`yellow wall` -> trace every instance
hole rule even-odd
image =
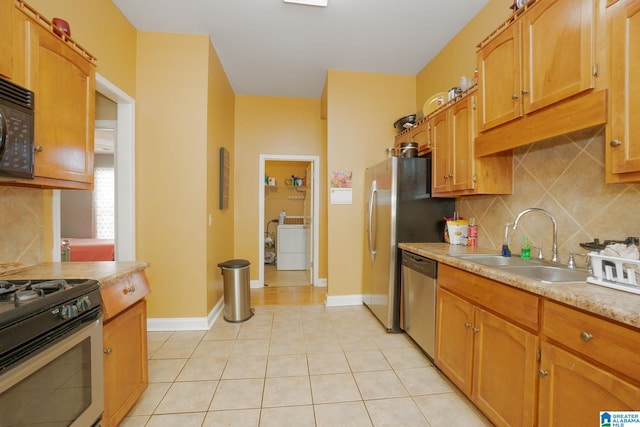
[[[207,131],[209,38],[203,35],[188,35],[146,32],[138,32],[136,127],[136,228],[137,258],[149,261],[151,265],[147,272],[153,291],[148,299],[149,317],[191,317],[207,315],[207,268],[207,160],[208,138]]]
[[[66,0],[26,0],[29,4],[49,19],[56,17],[64,19],[70,24],[72,38],[97,58],[97,72],[109,80],[113,84],[134,98],[136,94],[135,86],[136,70],[136,30],[129,22],[111,0],[92,0],[88,1]]]
[[[235,148],[235,197],[232,201],[235,206],[235,257],[249,260],[252,266],[257,266],[259,262],[259,247],[262,243],[262,236],[259,236],[258,207],[259,198],[258,191],[263,191],[264,176],[259,176],[259,154],[306,155],[321,156],[321,177],[325,171],[326,135],[326,122],[320,118],[320,99],[243,96],[236,96]],[[320,197],[320,205],[319,278],[326,277],[326,185],[321,180]],[[258,268],[251,268],[251,280],[258,280]]]
[[[329,182],[332,171],[351,171],[353,175],[353,203],[349,205],[328,205],[328,294],[332,296],[362,294],[362,266],[365,204],[364,173],[366,168],[386,159],[385,148],[393,146],[395,134],[393,123],[399,118],[414,110],[416,81],[414,76],[406,76],[329,70],[327,78],[327,174],[324,179]]]
[[[233,160],[235,156],[234,146],[235,96],[217,55],[210,41],[208,41],[208,87],[207,140],[207,212],[212,215],[212,224],[207,229],[207,315],[223,295],[223,284],[218,263],[234,258],[234,208],[233,203],[229,203],[228,209],[219,210],[219,172],[220,148],[224,147],[230,154],[230,179],[229,192],[232,201],[234,196],[234,185],[233,181],[234,167]]]
[[[513,0],[490,0],[487,4],[445,47],[441,52],[420,71],[417,76],[416,99],[416,111],[421,111],[426,100],[434,94],[439,92],[446,91],[455,86],[459,86],[460,76],[472,77],[476,64],[476,46],[495,29],[504,22],[512,11],[509,7],[513,4]]]

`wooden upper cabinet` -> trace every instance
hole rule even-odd
[[[523,114],[520,101],[521,87],[521,75],[520,22],[516,22],[508,27],[485,45],[478,53],[478,65],[480,86],[479,95],[479,131],[483,131],[519,117]]]
[[[13,75],[13,8],[14,10],[13,0],[0,0],[0,76],[11,79]]]
[[[29,81],[31,88],[35,93],[35,151],[34,172],[36,177],[40,177],[93,184],[94,123],[95,111],[95,73],[94,66],[71,49],[56,36],[35,23],[29,23],[30,36],[31,42],[29,59],[31,72]]]
[[[546,0],[535,2],[518,18],[481,45],[478,51],[478,61],[480,84],[480,133],[573,96],[595,86],[595,30],[597,19],[596,0]]]
[[[610,107],[606,141],[607,169],[607,182],[640,182],[640,124],[636,118],[640,115],[640,75],[638,71],[640,66],[640,0],[621,0],[611,5],[607,10],[607,40],[609,95]]]
[[[594,87],[595,83],[594,70],[595,64],[595,45],[596,0],[548,0],[539,2],[522,17],[523,61],[523,85],[522,89],[524,115]]]
[[[430,134],[429,138],[432,150],[432,192],[437,193],[449,191],[449,167],[450,147],[448,123],[448,110],[444,110],[429,119],[429,130]]]
[[[475,122],[473,108],[474,96],[469,96],[464,99],[454,104],[450,109],[450,130],[451,134],[450,159],[450,191],[473,189],[475,184],[473,175],[474,171],[473,165],[474,161],[473,151],[474,133],[473,127]]]

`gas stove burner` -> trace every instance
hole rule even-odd
[[[38,298],[45,295],[42,291],[31,289],[26,290],[19,290],[15,292],[14,297],[14,301],[16,306],[23,302]]]
[[[4,281],[0,281],[0,295],[11,293],[15,292],[18,289],[15,284],[10,282]]]

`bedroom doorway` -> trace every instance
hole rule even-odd
[[[61,243],[63,238],[73,237],[64,234],[78,234],[80,238],[77,244],[83,246],[82,251],[86,254],[88,245],[91,252],[97,253],[98,260],[105,260],[110,257],[118,261],[135,261],[135,223],[134,196],[135,192],[134,169],[134,118],[135,100],[97,73],[96,78],[96,144],[94,190],[85,191],[71,190],[53,190],[53,261],[62,261]],[[109,244],[108,240],[112,240],[111,247],[112,255],[107,255]],[[96,201],[101,204],[98,214],[95,209]],[[78,209],[69,209],[69,205],[82,207]],[[95,255],[82,255],[91,259]]]
[[[259,267],[259,281],[251,287],[312,285],[319,286],[318,274],[319,210],[319,156],[277,155],[260,155],[260,177],[267,178],[259,183]],[[285,257],[282,250],[284,245],[277,239],[283,239],[286,232],[289,250]],[[286,221],[279,233],[279,217],[281,211],[286,211]]]

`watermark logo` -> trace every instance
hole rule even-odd
[[[600,411],[600,427],[640,427],[640,411]]]

